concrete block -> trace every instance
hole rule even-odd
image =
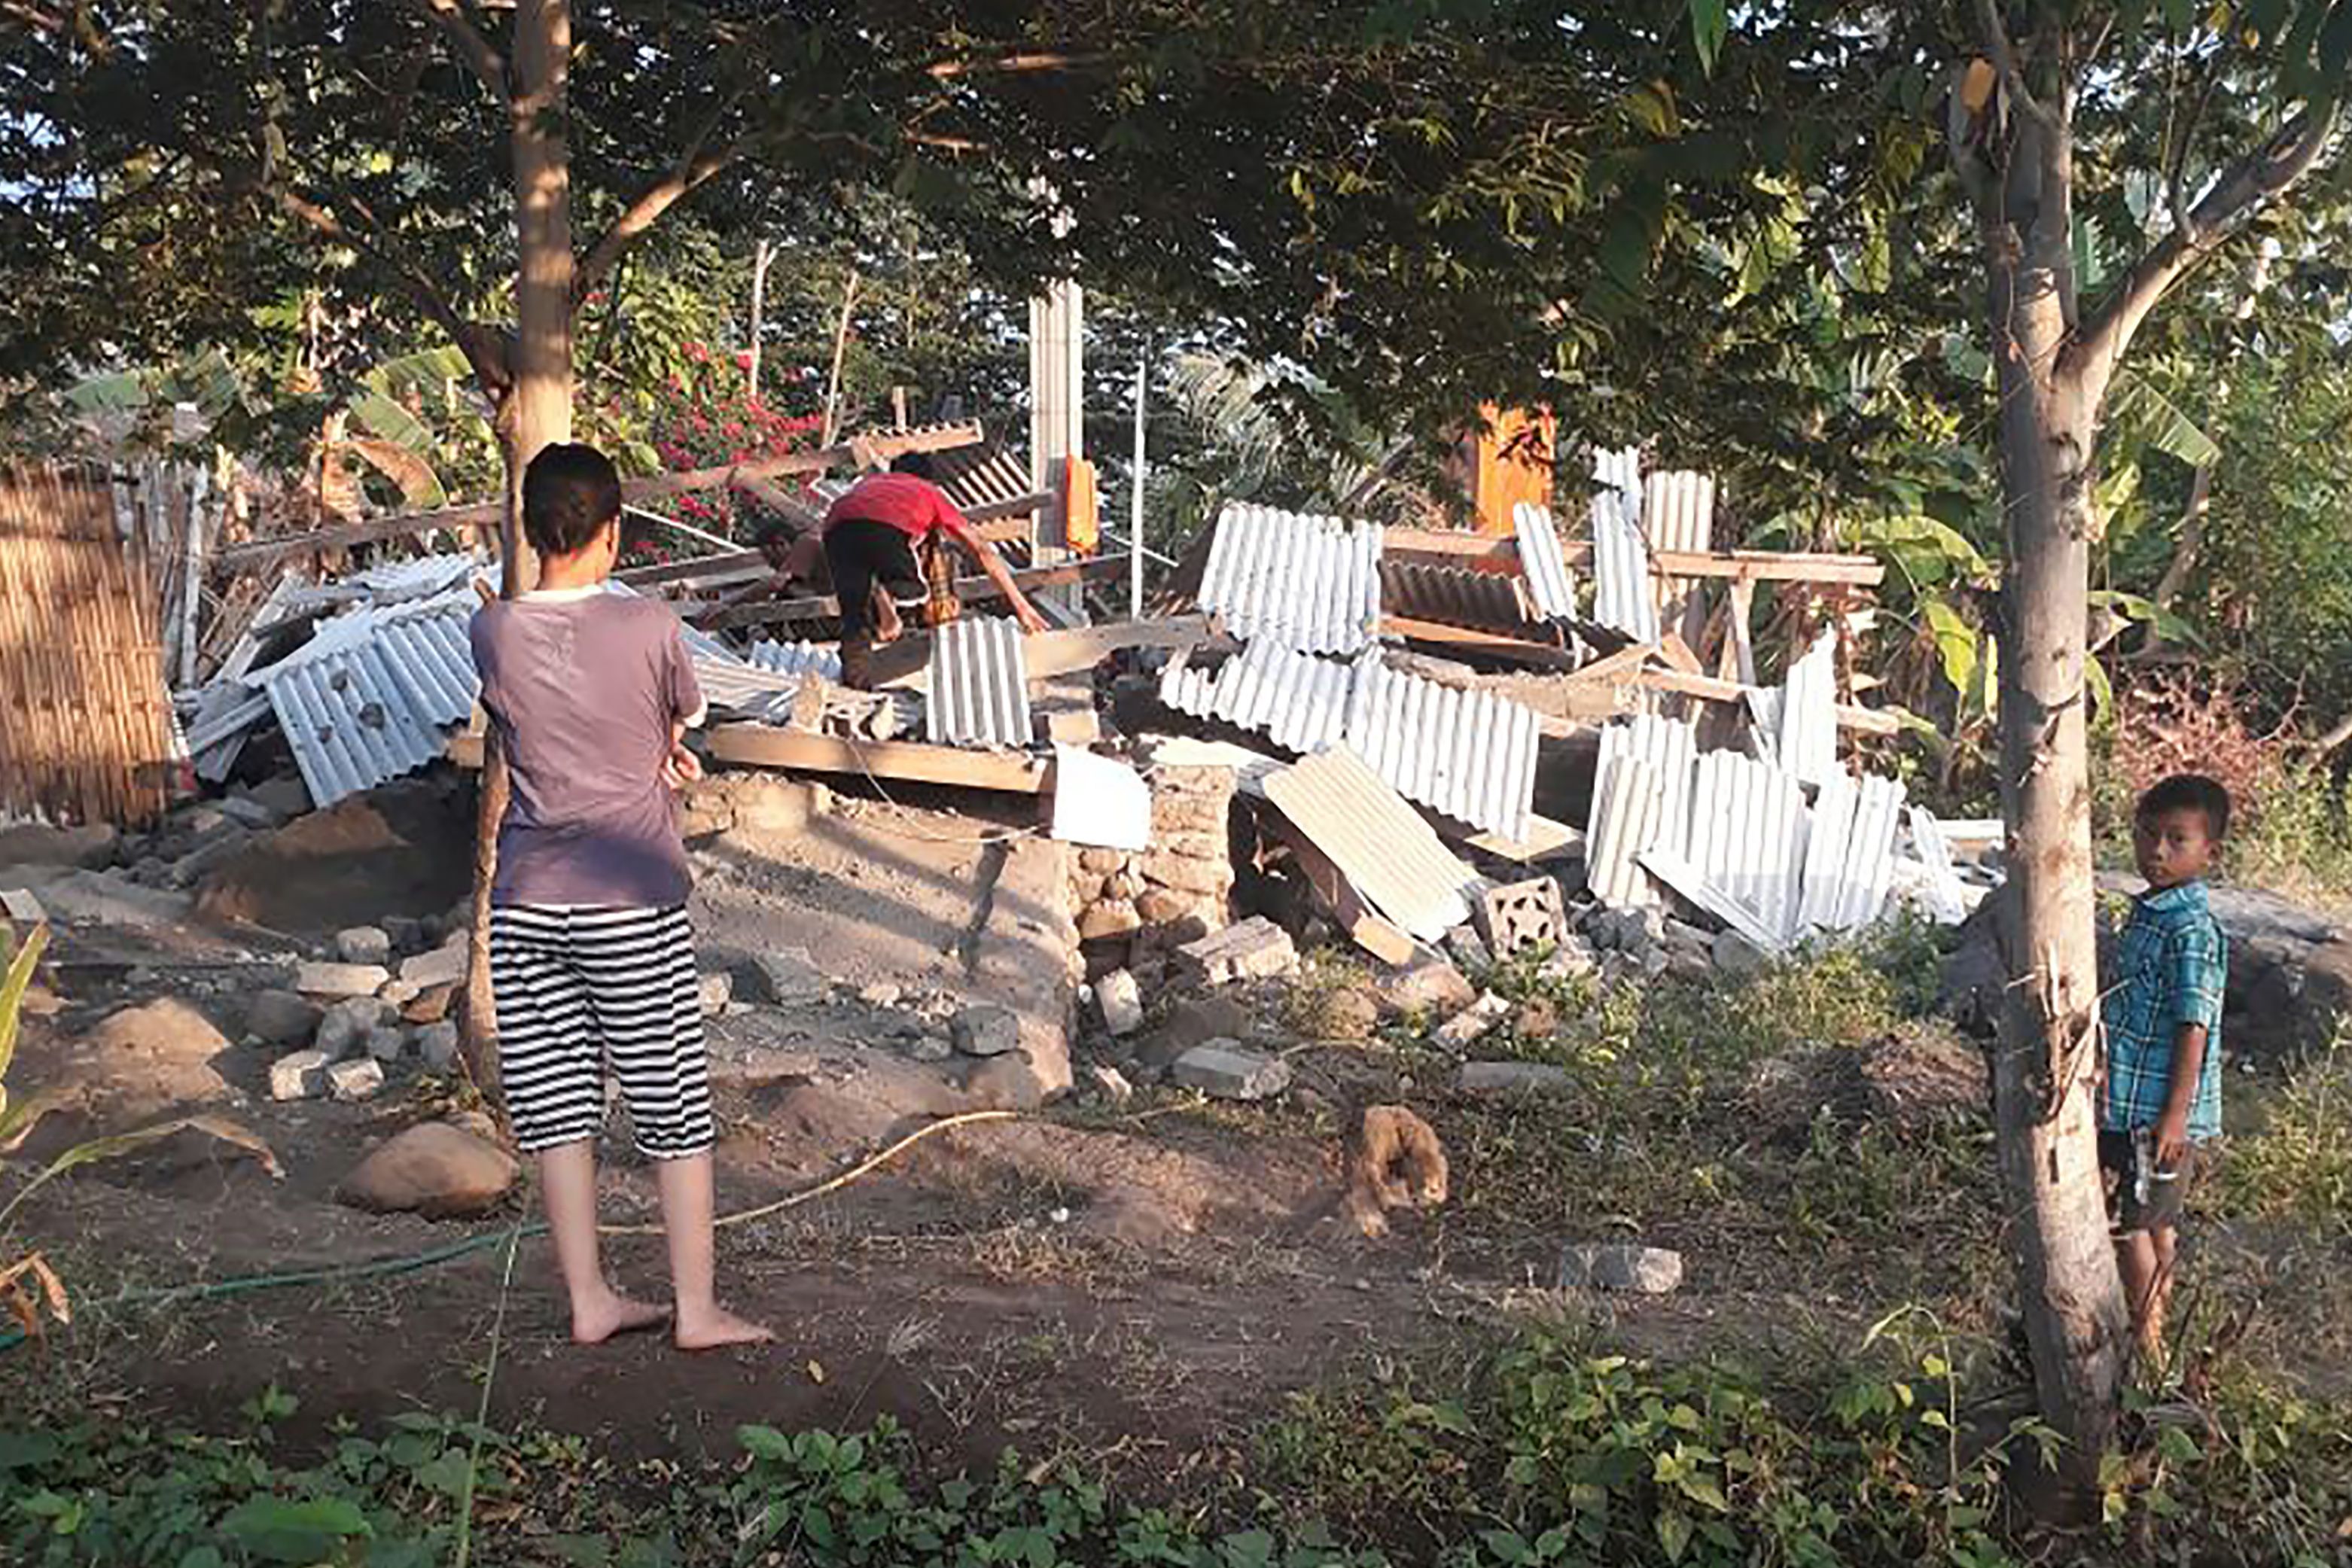
[[[1669,1294],[1678,1289],[1684,1277],[1684,1260],[1677,1251],[1630,1243],[1591,1243],[1569,1246],[1562,1256],[1558,1282],[1560,1290],[1597,1290],[1654,1295]]]
[[[1292,972],[1297,965],[1297,952],[1287,932],[1261,915],[1210,935],[1178,949],[1179,962],[1197,978],[1212,986],[1240,980],[1270,977]]]
[[[1216,1099],[1247,1102],[1267,1099],[1282,1093],[1290,1085],[1292,1071],[1288,1062],[1281,1058],[1246,1048],[1231,1040],[1211,1040],[1186,1052],[1173,1062],[1170,1071],[1172,1082]]]
[[[1476,911],[1481,936],[1496,959],[1507,959],[1533,947],[1557,947],[1569,930],[1560,886],[1553,877],[1544,876],[1486,890]]]

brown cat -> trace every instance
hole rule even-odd
[[[1384,1210],[1397,1207],[1435,1207],[1444,1203],[1448,1195],[1448,1163],[1442,1145],[1431,1126],[1410,1109],[1394,1105],[1374,1105],[1364,1110],[1360,1144],[1353,1152],[1346,1205],[1349,1213],[1367,1239],[1385,1236],[1389,1228]]]

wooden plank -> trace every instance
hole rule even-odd
[[[723,467],[636,476],[622,481],[624,503],[635,505],[669,497],[788,475],[818,473],[856,463],[885,460],[909,452],[943,450],[977,444],[982,437],[980,425],[975,423],[906,432],[884,432],[808,452],[782,455]],[[251,570],[295,556],[409,537],[436,528],[493,528],[502,521],[506,503],[501,499],[419,513],[402,514],[296,535],[251,541],[220,551],[216,562],[230,570]]]
[[[1680,632],[1669,629],[1664,633],[1658,645],[1658,653],[1671,667],[1694,675],[1705,675],[1704,664]]]
[[[1643,671],[1637,678],[1638,683],[1650,688],[1718,702],[1743,702],[1751,688],[1738,683],[1674,670],[1651,669]],[[1860,733],[1880,736],[1893,736],[1900,733],[1901,723],[1894,715],[1843,704],[1834,708],[1839,727]]]
[[[830,594],[737,606],[703,622],[706,629],[714,631],[782,621],[837,618],[840,612],[837,600]],[[1025,592],[1034,588],[1085,581],[1113,580],[1125,574],[1127,556],[1123,553],[1013,572],[1013,581]],[[968,605],[1002,597],[994,583],[985,576],[960,579],[954,586],[958,598]]]
[[[934,746],[914,742],[854,740],[750,724],[719,726],[709,732],[708,749],[718,759],[741,765],[919,782],[1010,793],[1040,794],[1049,791],[1052,769],[1048,761],[1024,756]]]
[[[1545,668],[1572,673],[1577,667],[1576,656],[1569,650],[1415,618],[1384,614],[1380,624],[1382,633]]]
[[[1031,681],[1091,668],[1117,651],[1132,648],[1192,648],[1214,636],[1220,624],[1209,615],[1194,615],[1157,621],[1128,622],[1029,635],[1024,642],[1024,656],[1026,673]]]
[[[1495,832],[1466,833],[1462,826],[1434,814],[1425,812],[1443,837],[1456,844],[1524,865],[1583,852],[1585,835],[1580,830],[1530,812],[1528,839],[1517,840]]]
[[[1411,962],[1417,947],[1409,935],[1368,908],[1343,872],[1277,810],[1261,810],[1259,820],[1273,835],[1289,849],[1310,887],[1331,913],[1337,924],[1366,952],[1395,967]]]
[[[1692,577],[1768,581],[1797,581],[1874,586],[1884,580],[1885,565],[1874,558],[1854,555],[1734,549],[1708,551],[1655,551],[1650,559],[1654,575],[1669,578]],[[1383,553],[1404,559],[1421,558],[1467,570],[1516,573],[1519,570],[1516,541],[1446,530],[1391,527],[1383,533]],[[1571,566],[1589,565],[1592,558],[1590,539],[1561,538],[1562,558]]]

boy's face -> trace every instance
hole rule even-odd
[[[2168,889],[2202,877],[2210,867],[2216,850],[2204,812],[2192,807],[2141,814],[2135,822],[2135,848],[2137,869],[2154,891]]]

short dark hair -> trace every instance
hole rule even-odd
[[[530,545],[544,555],[573,555],[593,539],[599,531],[621,514],[623,502],[618,475],[610,459],[592,446],[580,444],[556,444],[545,447],[530,461],[523,481],[523,529]]]
[[[928,481],[936,482],[937,465],[929,454],[918,451],[910,451],[898,455],[890,465],[890,472],[914,476]]]
[[[2196,810],[2204,817],[2209,837],[2217,841],[2226,837],[2231,812],[2231,800],[2226,788],[2217,780],[2205,775],[2185,773],[2173,775],[2159,781],[2140,797],[2135,811],[2136,821],[2179,810]]]
[[[762,549],[777,544],[789,545],[796,541],[801,530],[785,518],[771,517],[759,524],[754,530],[751,538],[753,548]]]

